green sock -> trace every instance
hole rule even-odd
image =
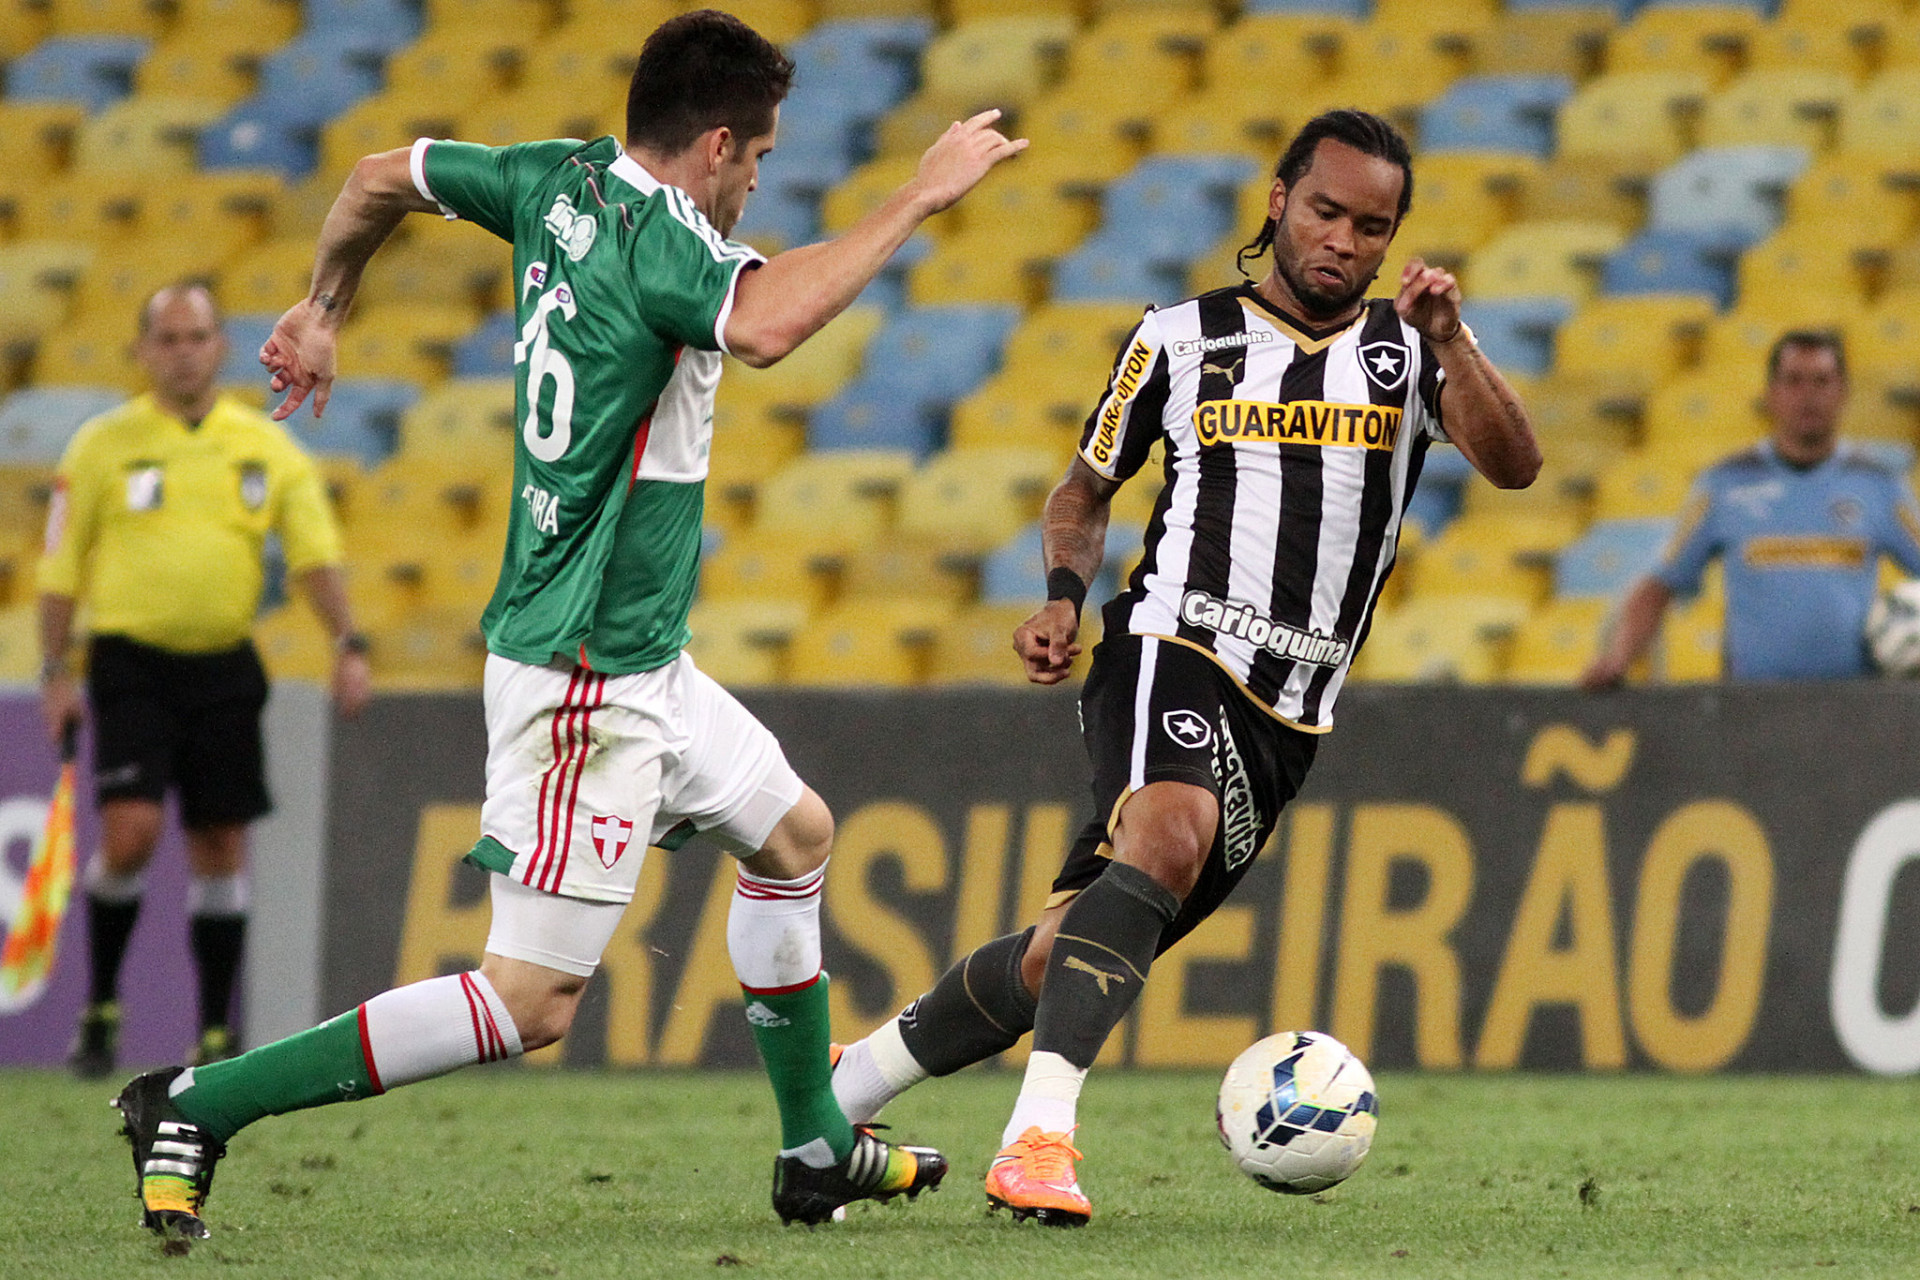
[[[318,1026],[228,1060],[193,1069],[193,1083],[171,1099],[183,1117],[224,1143],[245,1126],[264,1117],[331,1103],[375,1096],[361,1045],[357,1008]]]
[[[782,1119],[782,1150],[790,1153],[816,1140],[825,1140],[836,1161],[844,1159],[854,1146],[854,1133],[833,1094],[829,1058],[828,978],[824,971],[816,982],[801,990],[782,993],[747,993],[747,1017],[773,1089]]]

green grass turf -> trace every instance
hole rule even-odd
[[[1018,1082],[1012,1073],[973,1072],[917,1090],[892,1108],[898,1132],[942,1146],[956,1163],[945,1191],[908,1205],[855,1207],[846,1222],[811,1231],[780,1227],[768,1208],[770,1158],[777,1133],[770,1096],[757,1074],[553,1073],[494,1067],[416,1086],[382,1099],[269,1120],[240,1136],[220,1171],[207,1216],[215,1236],[184,1259],[163,1257],[138,1223],[130,1161],[105,1100],[113,1088],[77,1084],[51,1072],[0,1072],[13,1199],[0,1217],[0,1274],[11,1280],[187,1274],[329,1280],[334,1277],[828,1277],[863,1280],[1245,1277],[1805,1277],[1920,1275],[1920,1080],[1391,1075],[1381,1079],[1382,1123],[1370,1161],[1350,1182],[1317,1200],[1268,1194],[1232,1171],[1212,1132],[1213,1075],[1096,1073],[1082,1102],[1082,1177],[1097,1210],[1091,1227],[1068,1232],[987,1216],[978,1183]]]

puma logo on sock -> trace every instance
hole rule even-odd
[[[1102,970],[1081,959],[1077,956],[1068,956],[1063,964],[1065,968],[1090,974],[1096,981],[1103,997],[1109,994],[1109,982],[1123,984],[1126,980],[1125,976],[1119,973]]]

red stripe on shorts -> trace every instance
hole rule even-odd
[[[533,886],[537,869],[546,853],[548,837],[547,824],[547,799],[549,787],[563,760],[560,744],[560,726],[563,715],[567,712],[580,678],[580,672],[575,671],[566,695],[558,709],[554,712],[551,727],[554,762],[542,776],[537,812],[537,832],[536,845],[523,877],[523,883]]]
[[[576,811],[580,781],[590,749],[590,725],[592,712],[603,705],[606,675],[590,676],[593,691],[590,699],[582,709],[580,727],[580,750],[575,764],[567,802],[565,836],[558,849],[558,872],[554,877],[552,889],[557,892],[563,879],[570,850],[574,816]]]

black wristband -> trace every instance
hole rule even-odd
[[[1047,580],[1048,600],[1067,599],[1072,601],[1077,614],[1083,608],[1088,589],[1085,581],[1071,569],[1066,567],[1057,567],[1049,572]]]
[[[355,631],[341,636],[336,643],[337,654],[345,655],[366,655],[371,647],[368,637],[363,633]]]

